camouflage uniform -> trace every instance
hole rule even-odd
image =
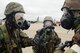
[[[25,33],[23,33],[21,29],[17,28],[16,28],[13,30],[9,29],[12,27],[8,25],[9,24],[5,22],[3,25],[0,25],[0,53],[22,53],[22,49],[20,48],[25,48],[26,47],[34,45],[33,44],[33,43],[32,39],[28,37]],[[12,2],[8,4],[5,11],[5,15],[7,15],[13,12],[13,11],[18,12],[19,11],[24,12],[22,5],[15,2]],[[8,9],[8,7],[9,7],[9,8]],[[10,9],[11,9],[11,10],[10,11]]]
[[[76,19],[72,22],[73,24],[70,29],[71,29],[71,28],[75,30],[73,31],[77,31],[80,27],[79,28],[80,22],[80,13],[79,15],[80,9],[80,0],[65,0],[64,4],[61,10],[62,10],[63,12],[64,8],[69,9],[67,10],[69,14],[70,12],[72,15],[71,16],[73,17],[69,17],[65,16],[68,18],[74,18]],[[79,34],[75,33],[74,32],[74,36],[77,37],[72,41],[74,41],[72,47],[66,50],[64,53],[80,53],[80,52],[76,52],[76,51],[72,49],[73,45],[76,49],[78,48],[74,46],[74,43],[77,44],[80,44],[80,43],[77,42],[76,40],[77,40],[79,36]],[[59,51],[61,51],[60,53],[64,52],[60,50],[61,49],[57,50],[56,49],[55,53]],[[68,21],[67,23],[69,24]],[[77,34],[78,36],[76,36]],[[77,43],[75,43],[76,41]],[[63,28],[64,28],[64,27],[63,26]],[[79,33],[80,33],[80,32],[79,31]],[[76,35],[75,36],[75,34],[76,34]],[[73,38],[72,37],[72,39],[73,39]]]
[[[65,50],[61,50],[64,49],[63,47],[65,46],[63,46],[58,48],[53,52],[56,53],[80,53],[80,31],[76,31],[75,34],[72,39],[72,44],[70,45],[73,45]],[[69,44],[68,43],[68,45],[69,45]]]
[[[32,45],[32,40],[24,33],[19,29],[17,29],[11,32],[14,34],[14,36],[9,34],[10,32],[11,31],[8,31],[5,24],[3,25],[1,25],[0,28],[0,53],[22,53],[21,47],[22,48],[24,48]]]
[[[45,31],[44,28],[43,28],[37,31],[37,34],[35,35],[34,40],[35,40],[35,42],[38,42],[38,44],[37,45],[33,46],[33,51],[34,53],[54,53],[54,51],[58,44],[61,42],[61,39],[58,37],[57,33],[54,30],[50,33],[50,35],[47,34],[45,34]],[[46,20],[52,20],[52,18],[51,17],[46,17],[46,18],[44,22],[45,22]],[[46,38],[45,37],[41,39],[41,42],[40,42],[40,39],[42,36],[46,36]],[[48,44],[45,46],[45,43],[44,42],[46,42]],[[47,40],[49,40],[47,41]],[[38,44],[40,44],[38,45]],[[49,19],[48,18],[49,18]],[[50,18],[51,18],[51,19]]]

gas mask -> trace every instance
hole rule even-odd
[[[17,25],[19,29],[25,30],[29,28],[30,26],[30,25],[23,17],[24,13],[16,13],[15,18],[16,22],[16,26]]]
[[[69,9],[65,8],[63,10],[64,13],[60,21],[61,21],[61,26],[66,29],[68,30],[72,28],[74,23],[75,18],[74,18],[73,14]]]
[[[48,35],[51,34],[54,29],[54,27],[52,21],[47,20],[47,21],[44,22],[44,28],[46,32]]]
[[[46,27],[53,26],[53,23],[50,21],[45,21],[44,24],[45,29]]]

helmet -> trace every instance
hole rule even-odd
[[[48,16],[45,17],[43,22],[48,21],[54,22],[53,21],[52,17]]]
[[[63,8],[69,8],[71,10],[80,10],[80,0],[65,0],[64,4],[61,10],[63,10]]]
[[[4,14],[7,15],[11,14],[13,12],[20,12],[25,13],[22,5],[18,3],[14,2],[10,2],[6,7]]]

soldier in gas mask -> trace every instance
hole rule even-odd
[[[78,26],[80,22],[79,23],[80,17],[79,19],[80,15],[80,1],[78,0],[65,0],[64,4],[61,10],[64,12],[64,13],[61,19],[61,26],[66,29],[76,29]]]
[[[33,40],[34,40],[35,44],[33,47],[33,52],[36,53],[54,53],[55,48],[58,46],[61,41],[61,40],[58,36],[56,32],[54,30],[54,23],[52,17],[48,16],[47,15],[44,19],[43,24],[43,28],[37,31],[37,32]]]
[[[22,53],[22,52],[21,48],[25,48],[26,47],[34,45],[33,44],[33,43],[32,39],[28,37],[25,33],[22,32],[22,30],[27,30],[30,26],[30,25],[23,17],[23,16],[25,13],[25,12],[22,5],[18,3],[14,2],[10,2],[6,7],[4,14],[5,14],[6,18],[4,18],[5,22],[3,25],[0,25],[0,53]]]
[[[61,26],[66,29],[69,30],[71,29],[74,30],[74,35],[72,39],[72,45],[69,49],[64,52],[67,53],[80,53],[80,0],[65,0],[64,4],[61,10],[64,12],[64,13],[61,19]],[[56,53],[56,52],[55,51],[55,53]]]

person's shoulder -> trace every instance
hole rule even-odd
[[[5,24],[1,24],[0,27],[0,29],[6,29],[6,28]]]
[[[8,32],[5,25],[0,25],[0,39],[3,39],[5,37],[2,35],[6,35],[7,37],[8,33]]]

